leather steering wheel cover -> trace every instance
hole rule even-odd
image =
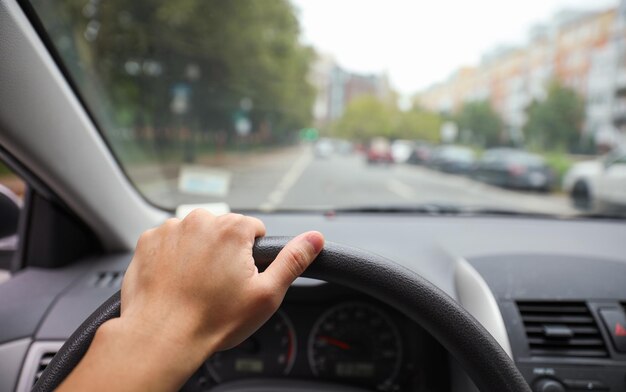
[[[431,283],[417,274],[383,257],[357,249],[333,243],[328,241],[323,250],[312,265],[306,271],[302,276],[324,280],[364,292],[390,305],[420,325],[445,347],[466,371],[481,391],[516,392],[531,392],[530,388],[513,362],[487,330],[453,299]],[[120,296],[119,291],[102,305],[74,332],[47,367],[32,390],[40,392],[49,392],[55,389],[79,362],[87,350],[99,326],[107,320],[119,316],[120,308]],[[257,240],[254,249],[254,258],[260,271],[266,268],[290,239],[289,237],[265,237]]]

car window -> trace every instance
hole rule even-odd
[[[534,166],[538,166],[543,164],[543,158],[535,155],[524,153],[513,153],[508,156],[510,162],[517,163]]]
[[[451,148],[446,148],[441,150],[441,155],[445,157],[461,159],[465,159],[468,160],[473,158],[474,154],[471,150],[463,148],[449,147]]]
[[[579,214],[571,200],[577,165],[594,160],[626,143],[625,94],[620,77],[626,68],[626,7],[617,0],[547,0],[543,2],[497,2],[490,0],[425,2],[369,0],[264,0],[112,1],[80,0],[59,1],[31,0],[46,38],[109,147],[131,182],[153,204],[172,211],[182,204],[225,203],[233,210],[317,210],[367,207],[373,205],[417,205],[441,202],[466,207],[507,209],[562,215]],[[510,162],[518,166],[545,166],[553,175],[524,180],[524,171],[517,168],[498,181],[473,174],[476,165],[440,165],[440,157],[467,162]],[[464,187],[452,176],[465,176],[467,181],[488,182],[486,187]],[[433,154],[418,152],[414,146],[433,146]],[[380,189],[380,197],[372,198],[371,189]],[[619,202],[626,208],[626,193]],[[383,176],[380,163],[389,170]]]
[[[23,201],[26,191],[26,186],[23,180],[4,164],[0,161],[0,284],[9,277],[8,272],[11,268],[12,257],[17,249],[18,241],[18,224],[22,209]]]

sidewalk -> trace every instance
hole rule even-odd
[[[149,181],[156,178],[161,179],[177,179],[180,167],[184,165],[198,165],[219,168],[228,168],[232,169],[242,167],[260,164],[269,159],[275,159],[283,156],[296,154],[306,147],[301,145],[296,146],[278,147],[269,147],[262,150],[240,151],[227,151],[214,154],[208,154],[199,156],[194,163],[189,164],[181,161],[176,162],[158,163],[159,162],[139,164],[126,167],[126,171],[133,180],[137,181]]]

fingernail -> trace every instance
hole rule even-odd
[[[314,231],[316,232],[311,232],[306,234],[305,239],[310,243],[313,248],[315,253],[319,253],[322,249],[324,245],[324,238],[322,234],[318,232]]]

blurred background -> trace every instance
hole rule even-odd
[[[626,33],[626,1],[548,1],[511,4],[488,0],[467,2],[446,0],[434,5],[398,0],[387,1],[183,0],[173,2],[74,0],[59,2],[31,0],[52,50],[130,179],[149,200],[169,210],[186,203],[226,201],[232,208],[260,210],[432,204],[497,208],[557,214],[572,214],[591,211],[618,214],[626,207]],[[22,196],[24,187],[9,171],[0,169],[0,182]]]

